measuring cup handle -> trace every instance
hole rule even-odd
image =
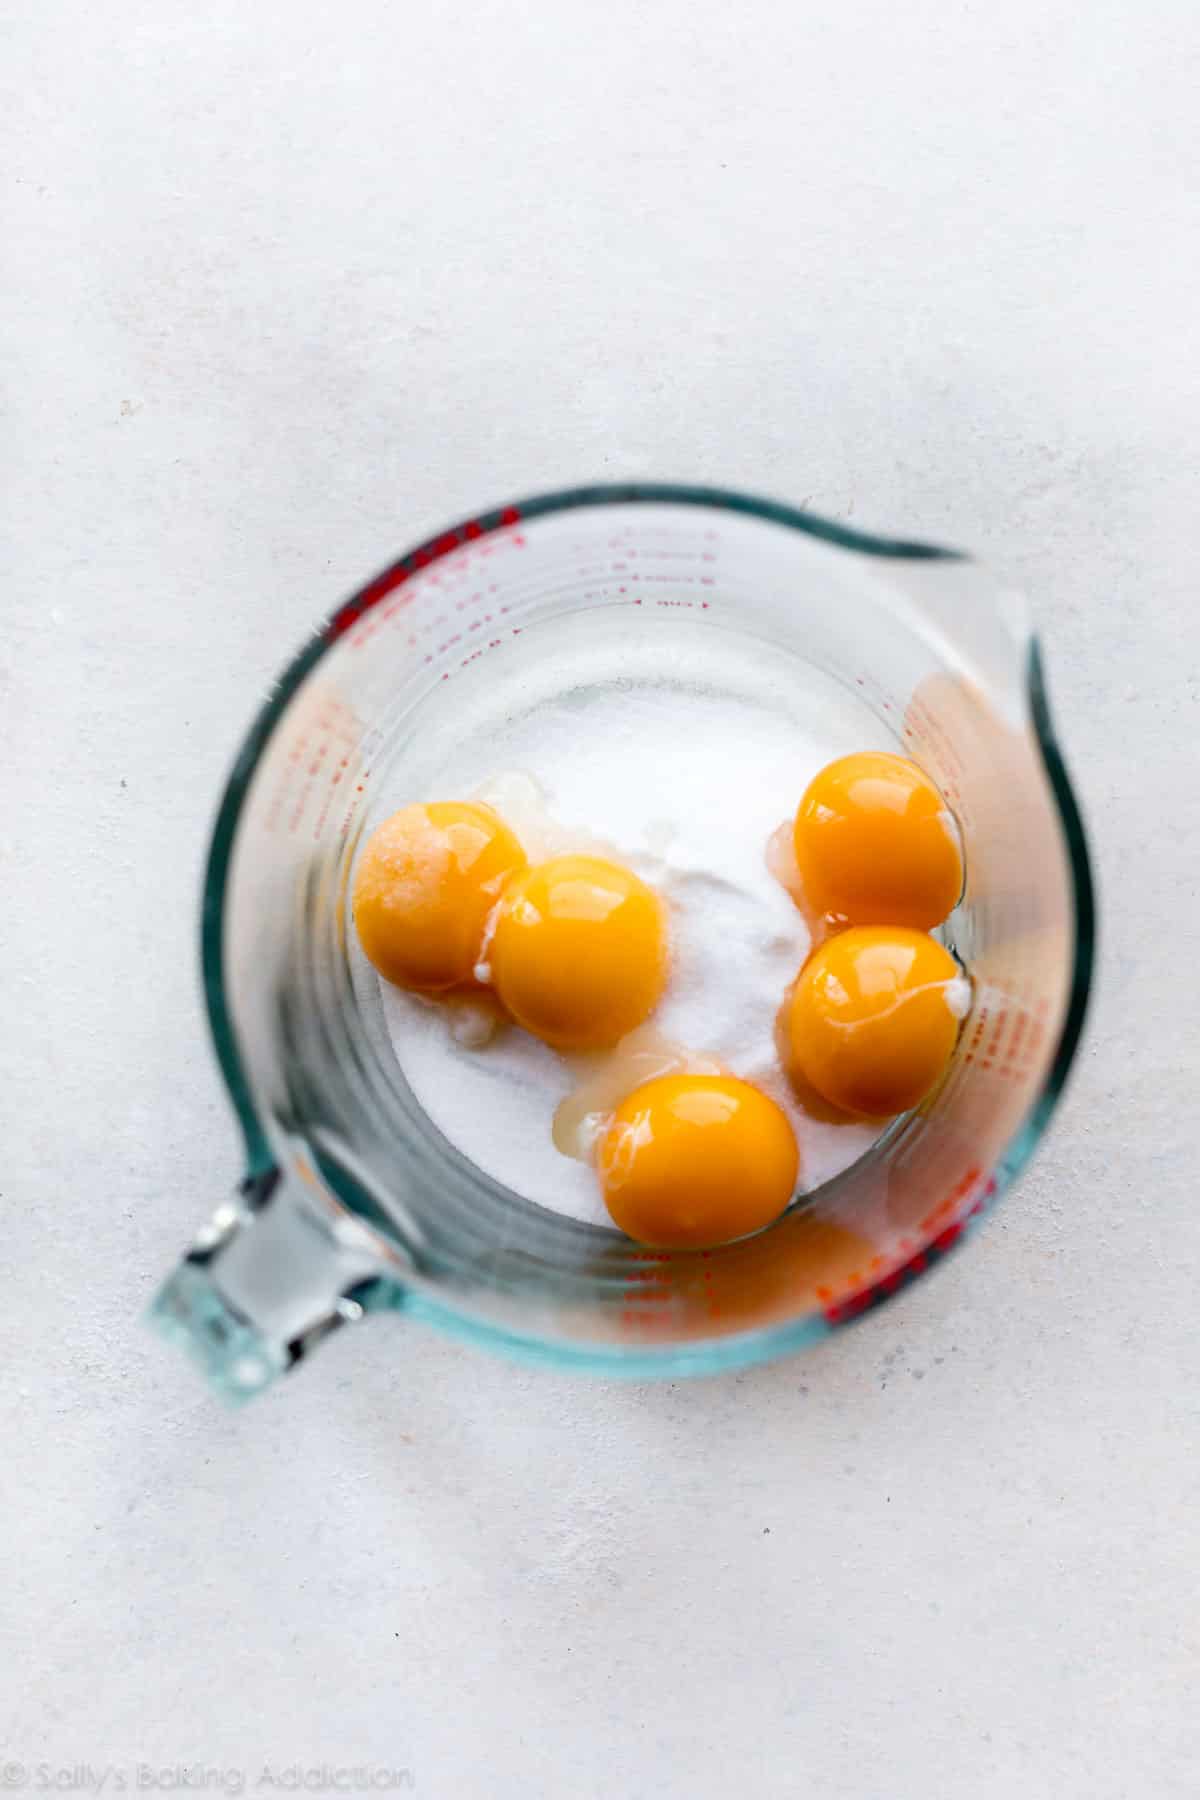
[[[198,1361],[210,1384],[226,1402],[240,1405],[294,1365],[334,1330],[381,1306],[399,1304],[399,1290],[380,1268],[379,1258],[344,1217],[334,1218],[314,1205],[299,1176],[274,1168],[246,1180],[235,1199],[221,1207],[158,1293],[150,1308],[150,1322],[163,1336],[184,1348]]]

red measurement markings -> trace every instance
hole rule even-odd
[[[325,631],[331,641],[341,637],[417,574],[469,544],[477,545],[480,555],[488,555],[493,546],[486,541],[487,534],[516,526],[520,521],[519,509],[509,506],[489,522],[473,520],[423,545],[394,565],[357,593],[334,614]],[[515,547],[524,547],[525,541],[523,535],[510,529],[507,541]]]
[[[1012,991],[1001,994],[991,988],[991,1002],[981,1001],[973,1018],[974,1029],[964,1040],[964,1053],[960,1061],[1008,1080],[1020,1079],[1034,1067],[1046,1039],[1046,1015],[1049,1003],[1044,996],[1032,1001],[1025,997],[1027,981],[1016,982]]]
[[[935,1226],[944,1226],[962,1203],[972,1192],[981,1180],[982,1172],[977,1166],[971,1166],[946,1197],[920,1220],[920,1229],[924,1232],[932,1231]]]
[[[636,1252],[633,1259],[636,1265],[627,1277],[621,1321],[624,1325],[643,1327],[663,1306],[671,1296],[670,1257],[664,1253]]]
[[[327,736],[316,744],[311,761],[305,770],[306,778],[288,823],[289,833],[297,832],[303,820],[310,800],[322,776],[324,768],[333,748],[332,738]],[[322,728],[319,720],[316,729]]]
[[[970,823],[970,811],[963,799],[961,788],[963,765],[958,749],[941,722],[923,699],[914,697],[908,704],[903,733],[911,745],[920,745],[944,796],[964,823]]]
[[[947,1224],[921,1249],[880,1279],[855,1289],[855,1277],[852,1273],[847,1284],[851,1291],[824,1306],[824,1315],[830,1326],[839,1326],[873,1308],[937,1262],[960,1241],[970,1221],[982,1213],[996,1193],[995,1178],[988,1178],[982,1190],[960,1217]],[[980,1179],[980,1170],[971,1170],[971,1184],[965,1188],[961,1182],[950,1198],[952,1205],[961,1203]],[[902,1255],[911,1247],[911,1240],[902,1239],[900,1245]]]
[[[966,1044],[963,1062],[968,1064],[974,1062],[985,1035],[990,1015],[988,1003],[981,998],[976,1008],[974,1029]]]
[[[295,769],[301,760],[307,749],[307,739],[302,734],[287,752],[286,763],[274,792],[265,823],[266,831],[273,831],[277,828],[284,803],[290,787]]]
[[[873,702],[887,712],[899,709],[900,704],[896,697],[885,690],[871,677],[865,677],[860,674],[853,674],[853,680]],[[842,672],[850,679],[850,671],[843,668]]]
[[[271,833],[279,829],[286,810],[286,830],[293,834],[303,822],[314,792],[325,794],[327,805],[340,784],[347,778],[358,751],[359,721],[352,707],[332,693],[300,698],[293,704],[300,718],[289,717],[282,729],[293,733],[289,742],[285,735],[271,753],[271,767],[278,771],[262,828]]]
[[[429,667],[456,647],[464,631],[478,631],[493,623],[498,612],[511,610],[510,606],[501,607],[494,597],[502,591],[498,583],[481,584],[475,556],[463,551],[454,565],[413,581],[403,596],[403,628],[407,633],[407,648],[416,649],[428,644],[422,663]],[[395,626],[399,608],[394,604],[384,609],[374,622],[348,639],[351,648],[358,649],[375,633]],[[483,606],[491,608],[480,620],[469,623],[460,616]],[[524,538],[517,534],[500,542],[499,548],[524,545]],[[454,594],[467,580],[477,583],[469,594]],[[429,643],[439,632],[444,634],[439,642]],[[462,625],[462,633],[449,629],[456,624]]]
[[[466,669],[479,661],[491,651],[498,649],[508,640],[522,634],[523,627],[508,627],[505,636],[494,637],[474,650],[459,663],[458,672]],[[445,671],[440,679],[444,681],[450,679],[450,671]]]
[[[359,811],[363,804],[362,796],[365,792],[365,784],[369,777],[369,772],[363,771],[363,780],[357,783],[346,808],[339,826],[339,836],[344,839],[348,834]]]
[[[639,570],[636,577],[641,585],[665,585],[675,588],[684,588],[703,584],[704,579],[700,574],[684,575],[677,573],[656,574],[645,570]]]

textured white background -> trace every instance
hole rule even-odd
[[[1198,681],[1196,471],[1200,30],[1194,0],[779,0],[480,0],[200,0],[37,1],[4,21],[5,501],[15,553],[3,583],[3,1151],[0,1757],[59,1763],[260,1766],[318,1759],[409,1767],[425,1797],[796,1795],[808,1800],[1168,1800],[1197,1794],[1197,1076]],[[523,1372],[398,1324],[345,1334],[288,1387],[230,1417],[137,1321],[159,1275],[239,1171],[198,1001],[194,934],[199,870],[219,783],[264,686],[316,616],[395,551],[465,511],[549,484],[638,473],[740,484],[867,524],[968,544],[1014,569],[1040,605],[1061,728],[1090,818],[1104,898],[1104,978],[1070,1097],[1033,1172],[965,1256],[815,1355],[742,1377],[646,1389]]]

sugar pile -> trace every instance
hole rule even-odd
[[[504,815],[533,858],[586,847],[616,856],[656,888],[668,905],[672,948],[671,981],[653,1020],[654,1031],[768,1091],[790,1114],[801,1146],[801,1188],[811,1191],[856,1161],[879,1134],[876,1127],[818,1121],[800,1109],[780,1069],[774,1039],[775,1015],[809,948],[804,920],[765,863],[767,842],[822,764],[852,750],[892,745],[862,703],[810,668],[756,641],[710,628],[647,620],[635,633],[592,633],[584,621],[565,639],[548,636],[539,651],[455,694],[453,716],[430,717],[414,732],[395,806],[417,799],[484,797]],[[440,1131],[479,1167],[530,1201],[580,1219],[608,1224],[593,1171],[554,1147],[554,1111],[595,1065],[588,1059],[565,1059],[516,1028],[504,1027],[487,1043],[463,1016],[381,984],[386,1021],[395,1054],[417,1100]]]

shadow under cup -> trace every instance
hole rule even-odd
[[[1035,644],[1024,607],[967,559],[929,547],[871,539],[783,507],[715,491],[639,485],[549,495],[469,522],[403,558],[340,610],[286,672],[241,752],[217,819],[204,899],[204,974],[217,1052],[247,1141],[249,1181],[159,1296],[158,1321],[190,1345],[227,1396],[253,1391],[338,1323],[376,1309],[401,1309],[500,1347],[611,1372],[675,1374],[755,1362],[819,1337],[903,1284],[949,1248],[1019,1171],[1044,1128],[1080,1035],[1091,958],[1091,891],[1081,826],[1049,725]],[[388,1042],[377,982],[354,943],[346,905],[352,866],[363,837],[402,798],[405,743],[422,701],[482,662],[536,654],[537,625],[605,607],[630,619],[677,614],[697,625],[747,633],[802,658],[863,700],[947,796],[963,831],[968,884],[944,935],[973,977],[974,1001],[945,1081],[927,1103],[889,1128],[866,1158],[754,1238],[706,1253],[657,1252],[529,1203],[487,1178],[439,1135],[412,1097]]]

